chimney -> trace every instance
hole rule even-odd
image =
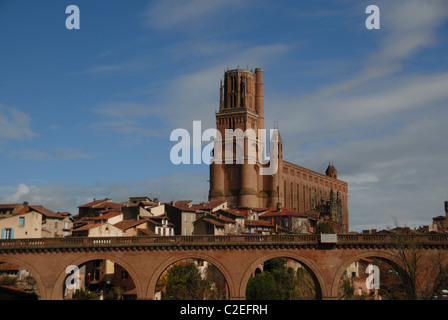
[[[448,217],[448,201],[445,201],[444,204],[446,217]]]

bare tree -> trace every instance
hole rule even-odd
[[[406,298],[410,300],[421,299],[430,299],[444,288],[448,283],[448,279],[447,274],[448,270],[446,262],[448,256],[447,252],[438,251],[430,260],[431,265],[424,265],[423,260],[424,248],[419,238],[412,235],[412,230],[407,227],[399,227],[398,222],[394,218],[396,227],[392,232],[392,236],[394,240],[394,252],[400,265],[396,269],[401,283],[406,294]],[[424,275],[424,283],[418,283],[419,278]]]
[[[394,240],[394,253],[401,265],[396,270],[399,276],[399,279],[405,292],[407,300],[408,299],[414,300],[418,298],[417,289],[417,281],[419,274],[421,271],[420,266],[422,255],[421,247],[416,238],[406,234],[406,229],[396,229],[396,233],[393,238]]]

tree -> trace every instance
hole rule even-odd
[[[398,222],[395,218],[394,221],[396,226],[393,230],[392,234],[394,241],[394,251],[399,265],[396,269],[407,299],[409,300],[422,299],[431,299],[445,287],[448,283],[448,270],[446,262],[448,256],[446,252],[439,252],[432,257],[430,265],[424,266],[422,260],[424,249],[417,236],[411,236],[412,232],[409,228],[399,226]],[[424,283],[418,283],[419,278],[423,274],[425,279]]]
[[[166,275],[158,284],[159,288],[164,286],[165,290],[162,294],[162,299],[167,300],[213,300],[222,299],[226,296],[220,292],[219,288],[224,285],[222,283],[223,279],[218,283],[202,277],[197,265],[193,262],[181,262],[175,264],[169,268]],[[217,269],[207,267],[206,274],[212,276],[214,280],[218,279]]]
[[[425,298],[430,299],[446,299],[446,294],[443,294],[442,290],[446,290],[448,287],[448,267],[447,262],[448,256],[446,252],[439,251],[431,257],[432,265],[428,268],[427,273],[430,279],[432,279],[427,286]]]
[[[73,299],[76,300],[98,300],[98,296],[94,293],[87,289],[85,290],[77,290],[73,295]]]
[[[297,289],[298,294],[301,299],[311,300],[316,298],[316,288],[314,280],[309,272],[303,267],[302,267],[297,270],[297,274],[296,274],[298,282]]]
[[[322,222],[318,224],[316,228],[316,233],[319,234],[331,234],[335,233],[333,226],[328,222]]]
[[[406,295],[406,299],[411,300],[417,299],[417,279],[420,272],[420,265],[422,254],[421,246],[418,242],[415,237],[410,236],[411,230],[405,227],[400,227],[397,220],[394,217],[395,227],[392,231],[392,237],[394,245],[394,253],[400,265],[395,268],[399,276],[399,279]]]
[[[276,258],[266,261],[264,264],[264,272],[255,276],[250,278],[247,285],[246,294],[246,298],[249,300],[287,300],[312,299],[315,295],[314,284],[310,286],[311,277],[304,268],[299,268],[296,275],[292,268],[287,268],[286,264],[287,260],[283,258]]]
[[[354,297],[355,290],[354,289],[351,282],[350,278],[346,277],[344,277],[341,282],[339,292],[340,290],[339,296],[340,294],[340,299],[345,300],[352,300]]]

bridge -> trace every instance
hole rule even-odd
[[[270,259],[280,257],[294,259],[306,268],[314,280],[318,299],[337,299],[341,277],[349,265],[362,258],[376,258],[384,260],[398,268],[404,265],[397,252],[397,242],[419,244],[422,267],[418,277],[418,286],[424,288],[433,277],[430,270],[436,256],[442,256],[444,265],[448,265],[448,235],[414,235],[410,236],[347,234],[329,235],[323,236],[312,234],[281,235],[188,236],[157,236],[76,238],[72,237],[62,238],[18,239],[0,240],[0,261],[18,265],[28,270],[36,280],[41,300],[62,300],[66,276],[66,267],[72,265],[79,266],[91,260],[110,260],[118,264],[126,270],[132,278],[136,287],[137,299],[154,299],[157,281],[162,273],[172,264],[183,259],[201,259],[209,262],[218,268],[226,279],[230,299],[241,300],[246,298],[246,285],[254,270],[262,263]]]

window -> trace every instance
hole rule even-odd
[[[7,228],[9,229],[2,229],[1,235],[1,239],[14,239],[14,229]]]
[[[123,280],[127,280],[129,277],[129,275],[127,271],[126,270],[122,270],[121,273],[121,279]]]
[[[19,217],[19,221],[18,225],[20,226],[24,226],[25,222],[25,217]]]

